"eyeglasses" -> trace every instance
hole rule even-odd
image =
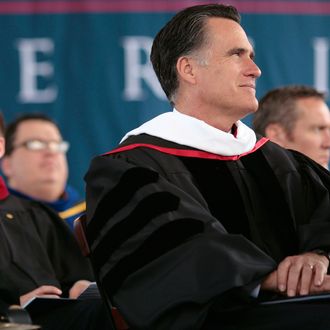
[[[65,141],[45,141],[37,139],[31,139],[14,146],[12,150],[17,149],[15,148],[23,147],[31,151],[43,151],[47,149],[48,150],[52,152],[61,153],[65,153],[68,151],[69,147],[69,142]]]

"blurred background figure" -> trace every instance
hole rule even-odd
[[[74,219],[85,211],[85,203],[81,198],[75,189],[67,184],[68,174],[68,167],[66,153],[69,148],[69,143],[63,140],[58,126],[53,120],[44,114],[38,113],[31,113],[22,115],[8,125],[5,136],[6,142],[6,148],[5,155],[1,164],[2,170],[7,179],[8,186],[12,194],[25,198],[43,202],[57,211],[61,218],[65,219],[72,230],[73,224]]]
[[[330,153],[330,116],[329,109],[325,101],[325,95],[314,88],[302,85],[292,85],[270,90],[259,102],[259,107],[253,119],[253,127],[256,132],[267,137],[274,142],[286,148],[296,150],[306,155],[326,168],[328,168]]]
[[[9,310],[16,305],[23,307],[32,299],[36,297],[46,297],[56,299],[60,297],[76,299],[89,285],[95,279],[88,259],[83,256],[75,239],[69,228],[56,212],[42,203],[17,197],[10,194],[1,175],[0,177],[0,315],[9,316]],[[43,330],[76,330],[109,329],[108,316],[101,299],[97,298],[78,299],[72,303],[60,305],[56,308],[52,305],[48,307],[43,303],[28,311],[33,323],[40,325]],[[4,120],[0,111],[0,159],[3,155],[5,146],[4,133]],[[23,326],[4,326],[4,328],[17,329],[29,329]],[[18,135],[17,141],[21,141],[22,135]],[[50,139],[55,136],[49,136]]]

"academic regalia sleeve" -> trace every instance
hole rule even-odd
[[[41,243],[46,250],[47,259],[51,264],[51,268],[52,272],[58,281],[65,296],[67,296],[69,290],[76,281],[83,279],[93,281],[94,278],[89,259],[83,256],[77,243],[75,238],[66,223],[52,210],[46,206],[38,203],[33,207],[31,207],[31,221],[33,221],[35,228],[38,233],[39,239]],[[33,274],[34,276],[38,276],[40,274]],[[40,283],[44,280],[40,279]]]
[[[239,290],[248,297],[252,286],[257,286],[263,277],[276,268],[275,262],[252,243],[241,235],[229,235],[220,222],[211,215],[204,201],[196,199],[192,195],[176,186],[154,170],[108,156],[102,156],[94,159],[86,176],[87,226],[87,234],[96,268],[102,280],[104,287],[109,293],[129,324],[135,329],[169,329],[173,330],[196,329],[203,323],[214,300],[231,290]]]
[[[304,200],[300,202],[299,209],[303,211],[307,217],[306,221],[297,220],[298,226],[298,233],[300,240],[300,247],[301,251],[309,251],[317,249],[323,249],[329,252],[330,250],[330,192],[330,172],[318,164],[311,159],[300,153],[292,150],[293,155],[300,162],[301,185],[303,185],[305,193],[304,196]]]
[[[19,198],[10,195],[4,200],[0,201],[0,298],[8,304],[19,304],[19,297],[43,285],[51,285],[61,288],[65,295],[75,282],[82,279],[93,280],[91,267],[88,259],[83,256],[73,235],[69,228],[63,220],[59,218],[55,211],[40,203]]]

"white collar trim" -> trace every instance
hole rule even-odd
[[[251,151],[254,147],[256,143],[256,136],[253,130],[240,121],[236,122],[237,130],[236,138],[232,133],[227,133],[213,127],[198,119],[181,113],[174,108],[173,112],[169,112],[162,114],[143,124],[139,127],[127,133],[120,142],[125,140],[130,136],[143,134],[147,134],[173,142],[216,154],[226,156],[230,156],[239,155]]]

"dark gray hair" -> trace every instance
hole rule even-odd
[[[226,18],[233,20],[240,24],[240,16],[236,8],[232,6],[219,4],[208,4],[206,5],[199,5],[186,8],[178,13],[159,31],[154,40],[150,56],[154,70],[165,93],[172,104],[174,104],[174,97],[178,87],[178,80],[176,66],[178,58],[184,55],[188,55],[197,50],[206,42],[207,38],[205,31],[206,20],[213,17]]]

